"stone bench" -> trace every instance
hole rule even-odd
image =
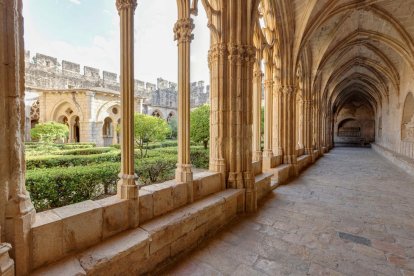
[[[170,260],[198,245],[200,241],[210,236],[227,223],[239,213],[243,212],[244,206],[244,190],[228,189],[210,196],[143,224],[135,229],[122,232],[94,246],[60,261],[41,268],[32,274],[45,276],[51,275],[135,275],[149,272],[161,268],[163,264],[168,264]]]

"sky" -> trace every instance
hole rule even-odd
[[[23,12],[25,23],[25,49],[31,51],[32,56],[36,53],[40,53],[58,58],[59,61],[64,60],[80,63],[82,67],[89,66],[112,72],[119,73],[119,17],[115,5],[115,0],[23,0]],[[139,0],[135,15],[135,78],[143,81],[156,83],[156,79],[160,77],[175,82],[177,81],[177,45],[173,38],[173,27],[177,19],[177,5],[175,0]],[[191,45],[191,81],[203,80],[208,84],[209,76],[207,57],[210,39],[206,16],[201,4],[198,17],[194,17],[195,28],[194,33],[195,37]]]

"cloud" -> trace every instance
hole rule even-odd
[[[74,4],[79,5],[81,4],[80,0],[69,0],[70,2]]]

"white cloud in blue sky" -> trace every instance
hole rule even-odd
[[[56,57],[60,60],[67,60],[113,72],[119,73],[119,18],[115,5],[115,0],[23,0],[24,4],[25,30],[25,48],[33,53],[37,52]],[[177,81],[177,48],[176,43],[173,39],[173,27],[177,17],[176,1],[170,0],[140,0],[135,15],[135,78],[145,81],[155,82],[157,77],[162,77],[172,81]],[[198,17],[194,18],[196,26],[194,33],[196,39],[192,42],[191,67],[191,81],[204,80],[209,83],[208,75],[207,54],[209,46],[209,31],[205,14],[200,6],[201,11]]]

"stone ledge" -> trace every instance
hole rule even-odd
[[[227,223],[240,212],[239,205],[244,202],[244,190],[237,190],[229,189],[213,195],[144,224],[138,228],[121,233],[76,255],[35,271],[33,275],[135,275],[150,272],[168,262],[171,258],[188,250],[198,245],[201,240],[211,235]]]
[[[256,176],[262,173],[262,161],[256,161],[252,162],[252,168],[254,175],[255,176]]]
[[[299,172],[300,172],[307,168],[312,162],[312,156],[308,155],[303,155],[297,158],[298,173]]]
[[[263,173],[256,176],[255,177],[255,182],[257,193],[257,200],[259,200],[263,198],[267,193],[271,191],[271,183],[273,175],[272,173]]]
[[[276,181],[278,185],[284,184],[288,180],[291,175],[291,173],[293,165],[289,164],[284,164],[271,169],[266,171],[268,173],[269,173],[273,174],[272,179],[272,180]]]
[[[140,224],[165,214],[189,204],[189,185],[185,183],[177,183],[173,180],[144,187],[139,192],[139,207],[130,206],[133,202],[126,200],[122,200],[115,196],[95,201],[90,200],[43,212],[36,214],[35,222],[31,230],[31,259],[32,269],[46,265],[81,251],[130,228],[129,219],[129,208],[139,209]],[[218,192],[222,190],[221,177],[219,173],[209,172],[203,172],[194,175],[193,188],[197,200]]]
[[[401,155],[382,146],[378,144],[372,142],[371,146],[373,150],[388,160],[395,165],[399,167],[409,174],[413,176],[414,176],[414,160],[407,157]]]

